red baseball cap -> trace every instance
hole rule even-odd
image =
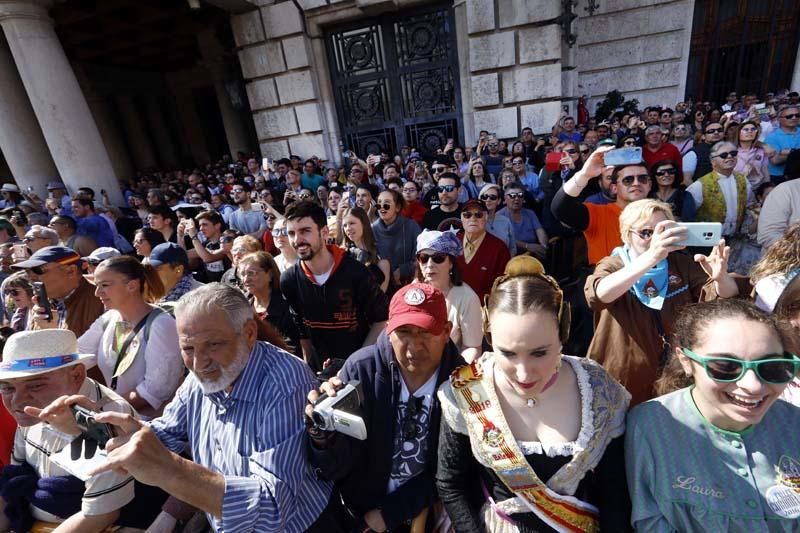
[[[400,289],[392,298],[389,308],[389,317],[387,327],[387,334],[402,326],[411,325],[427,330],[435,335],[441,334],[448,319],[447,307],[443,293],[438,289],[430,285],[422,283],[413,283]]]

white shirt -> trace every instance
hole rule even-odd
[[[718,181],[721,191],[725,200],[727,210],[724,221],[718,221],[723,223],[722,230],[723,237],[732,235],[736,232],[737,214],[737,205],[738,205],[736,180],[733,175],[723,176],[715,172],[715,175],[719,176]],[[703,185],[701,181],[697,180],[686,189],[692,196],[698,209],[703,203]],[[750,205],[754,203],[753,193],[749,183],[746,179],[746,186],[747,196],[745,205]]]
[[[145,327],[141,328],[127,350],[130,357],[136,348],[135,344],[140,344],[139,351],[129,368],[118,376],[115,391],[124,397],[135,390],[154,410],[158,410],[173,397],[182,380],[185,368],[181,357],[175,320],[167,312],[162,312],[152,322],[148,338],[145,345]],[[116,323],[122,319],[118,311],[112,310],[102,314],[78,340],[79,352],[96,354],[98,367],[107,383],[112,382],[118,354],[112,348],[114,340]],[[103,323],[107,325],[103,331]]]
[[[446,297],[448,319],[453,325],[449,338],[454,342],[460,352],[469,347],[481,347],[483,336],[483,332],[480,300],[477,295],[465,282],[460,286],[453,286],[449,291]]]
[[[50,459],[52,455],[60,451],[71,442],[71,438],[50,428],[42,423],[27,427],[19,427],[16,431],[11,463],[17,465],[26,463],[33,467],[40,477],[65,476],[71,473]],[[116,470],[91,477],[85,482],[85,491],[82,498],[81,511],[86,517],[106,514],[121,508],[134,499],[134,485],[129,474],[119,474]],[[135,415],[135,411],[126,401],[109,389],[86,377],[78,393],[97,403],[102,412],[116,412]],[[30,507],[35,520],[60,523],[63,519],[32,506]]]
[[[276,256],[275,255],[274,259],[279,270],[282,273],[292,266],[297,263],[297,258],[290,262],[284,254],[280,254]]]

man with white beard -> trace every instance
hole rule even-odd
[[[97,414],[96,421],[114,424],[118,436],[107,443],[108,463],[93,472],[126,471],[143,483],[160,487],[172,496],[204,511],[214,531],[311,532],[331,531],[328,505],[332,484],[317,479],[305,456],[305,427],[302,415],[307,391],[317,387],[316,379],[303,361],[267,343],[257,341],[257,327],[250,304],[240,291],[219,283],[211,283],[187,293],[176,304],[175,315],[182,357],[190,373],[161,417],[145,425],[130,416],[107,413]],[[187,443],[195,463],[178,456]],[[64,403],[79,401],[74,396]]]

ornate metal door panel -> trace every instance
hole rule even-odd
[[[448,138],[459,139],[462,129],[460,113],[461,105],[454,23],[452,9],[438,6],[426,9],[416,9],[414,15],[402,18],[383,18],[331,30],[326,36],[331,74],[339,122],[345,144],[363,158],[368,153],[398,153],[401,146],[407,145],[429,155],[445,145]]]

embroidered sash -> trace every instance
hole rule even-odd
[[[541,481],[528,463],[506,423],[493,388],[490,375],[485,375],[481,365],[477,361],[457,369],[451,376],[450,381],[456,402],[464,418],[473,444],[473,448],[492,469],[509,489],[535,514],[543,521],[558,532],[599,532],[599,513],[597,508],[576,498],[559,494],[548,487]]]

